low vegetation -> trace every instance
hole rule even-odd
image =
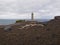
[[[25,22],[25,20],[17,20],[16,23]]]

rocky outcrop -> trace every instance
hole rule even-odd
[[[56,16],[55,19],[52,20],[47,23],[46,29],[49,34],[51,34],[52,37],[55,43],[53,44],[56,45],[60,45],[59,41],[60,37],[60,16]]]
[[[60,16],[56,16],[55,18],[56,20],[60,20]]]

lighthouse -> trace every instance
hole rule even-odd
[[[34,21],[34,13],[32,12],[31,16],[31,20]]]

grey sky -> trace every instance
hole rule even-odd
[[[60,0],[0,0],[0,19],[23,19],[30,18],[31,14],[30,16],[31,12],[34,12],[35,16],[35,18],[42,18],[40,19],[48,18],[46,19],[51,18],[52,18],[57,15],[60,15]]]

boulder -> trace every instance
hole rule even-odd
[[[4,29],[6,31],[11,31],[12,30],[11,26],[5,26]]]

